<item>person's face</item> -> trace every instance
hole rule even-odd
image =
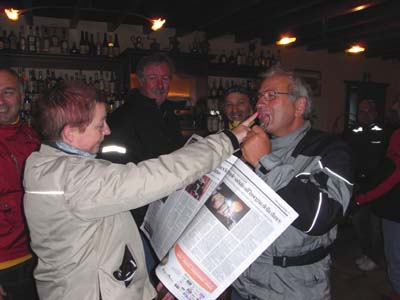
[[[234,92],[225,97],[224,106],[224,112],[229,121],[233,122],[234,121],[239,121],[241,122],[251,115],[251,107],[249,97],[245,94]]]
[[[161,64],[151,64],[147,65],[144,69],[144,74],[143,78],[139,79],[141,86],[141,90],[144,95],[150,98],[155,99],[158,105],[162,104],[165,100],[168,94],[170,86],[172,75],[168,64],[163,63]]]
[[[211,206],[221,215],[225,217],[229,217],[231,212],[229,207],[225,201],[225,197],[222,194],[218,193],[214,195],[213,195],[211,199]]]
[[[375,121],[376,117],[377,117],[377,113],[373,105],[364,100],[359,103],[358,107],[357,116],[357,120],[359,123],[368,125]]]
[[[111,132],[109,127],[106,121],[106,107],[104,103],[97,103],[95,107],[93,120],[91,122],[83,131],[77,131],[74,137],[74,142],[73,140],[72,146],[90,153],[95,154],[99,152],[100,145],[103,140],[105,135],[109,135]]]
[[[18,79],[6,71],[0,71],[0,125],[11,124],[17,120],[21,104],[22,98],[18,86]]]
[[[281,93],[288,93],[291,82],[289,77],[285,75],[277,74],[264,80],[261,85],[259,91],[259,95],[256,108],[259,113],[258,119],[260,120],[261,124],[266,131],[272,135],[278,137],[287,135],[297,129],[304,120],[303,115],[305,107],[305,99],[301,97],[294,101],[291,100],[287,94],[278,94]],[[263,95],[269,91],[275,91],[277,93],[275,98],[266,99]]]

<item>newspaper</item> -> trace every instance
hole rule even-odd
[[[179,300],[200,300],[215,299],[264,251],[270,246],[273,242],[298,216],[296,212],[243,162],[235,156],[231,156],[217,169],[169,196],[150,205],[141,228],[149,240],[161,262],[156,269],[157,276],[170,292]],[[191,142],[202,137],[194,137]]]

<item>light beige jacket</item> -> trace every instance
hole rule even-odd
[[[58,300],[100,300],[100,294],[103,300],[147,300],[155,297],[155,292],[148,278],[141,239],[137,228],[129,210],[139,207],[166,196],[215,168],[234,151],[232,145],[226,134],[220,133],[185,147],[171,154],[142,162],[137,165],[130,163],[126,165],[114,164],[107,161],[68,154],[46,145],[42,145],[39,152],[34,152],[26,162],[24,185],[25,189],[24,207],[31,236],[31,245],[39,260],[34,274],[41,299]],[[113,274],[121,264],[126,245],[137,263],[137,270],[131,283],[126,287],[124,282],[117,280]]]

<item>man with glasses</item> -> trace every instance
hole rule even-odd
[[[252,130],[241,148],[244,159],[255,168],[255,172],[289,204],[296,210],[299,216],[269,248],[264,251],[234,283],[232,299],[286,299],[311,300],[330,299],[330,290],[329,275],[331,259],[329,253],[336,236],[338,220],[343,216],[348,205],[352,191],[350,160],[350,153],[345,144],[334,136],[311,128],[310,117],[312,112],[310,91],[300,78],[283,70],[275,69],[267,73],[260,86],[258,101],[256,106],[261,126],[253,126]]]
[[[143,57],[138,63],[136,70],[136,74],[140,84],[140,89],[132,89],[129,93],[127,101],[108,117],[108,123],[113,130],[111,135],[105,138],[101,152],[101,157],[116,163],[126,163],[131,162],[138,163],[144,160],[155,158],[161,155],[169,153],[180,148],[184,143],[177,117],[174,113],[174,104],[170,101],[166,100],[170,87],[172,76],[174,72],[174,66],[172,60],[166,55],[161,53],[157,53],[152,55]],[[145,206],[131,211],[139,228],[143,221],[148,206]],[[154,263],[150,260],[148,264],[152,265]],[[146,254],[146,258],[151,258],[150,256]]]
[[[35,132],[20,120],[19,115],[23,96],[23,86],[17,75],[13,70],[1,68],[0,73],[0,300],[7,299],[19,300],[32,299],[38,299],[32,273],[36,262],[29,249],[29,239],[22,208],[23,191],[22,182],[22,173],[26,158],[34,151],[39,148],[39,141]]]

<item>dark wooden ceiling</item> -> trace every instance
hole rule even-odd
[[[225,34],[233,34],[238,42],[249,41],[260,38],[263,45],[273,44],[282,33],[293,33],[297,38],[297,42],[290,47],[306,47],[309,51],[324,50],[331,52],[341,52],[351,44],[360,43],[366,47],[365,56],[400,60],[400,0],[264,0],[154,0],[150,1],[138,0],[134,1],[122,0],[30,0],[10,1],[6,0],[7,4],[13,2],[21,8],[47,6],[52,8],[32,10],[32,15],[57,17],[70,19],[71,28],[76,26],[80,20],[93,20],[107,22],[109,31],[114,31],[120,24],[147,24],[143,19],[136,17],[135,13],[150,17],[163,17],[167,19],[167,26],[176,28],[178,37],[194,31],[205,31],[209,40]],[[364,5],[364,9],[356,10],[360,5]]]

